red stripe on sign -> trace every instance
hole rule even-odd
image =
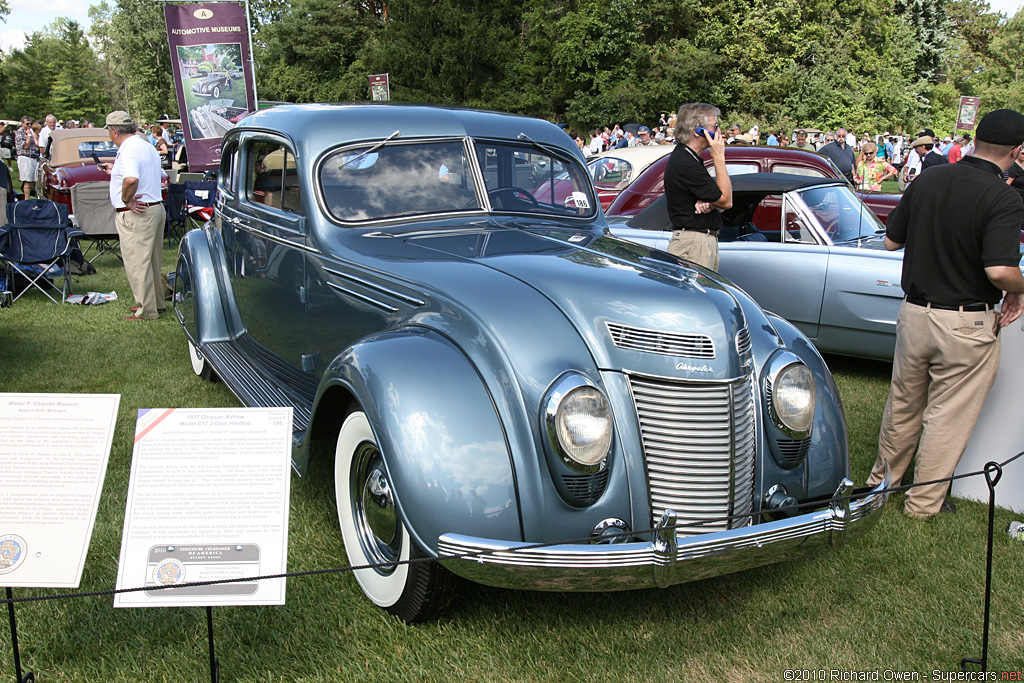
[[[150,425],[140,433],[135,436],[133,443],[136,443],[152,430],[161,422],[177,409],[168,409]]]

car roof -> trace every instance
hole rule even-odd
[[[674,145],[651,145],[647,146],[640,146],[615,149],[611,149],[594,156],[587,159],[588,163],[598,159],[609,157],[620,158],[636,165],[645,166],[672,152]]]
[[[731,176],[735,210],[746,210],[751,203],[757,204],[767,195],[778,194],[814,186],[841,185],[846,186],[846,182],[834,179],[776,173],[753,173]],[[629,227],[637,229],[668,229],[671,225],[668,213],[666,197],[662,194],[641,212],[626,222]],[[740,196],[744,196],[745,202],[735,201]]]
[[[49,165],[55,167],[82,161],[78,148],[79,143],[85,141],[110,141],[109,134],[105,128],[78,128],[74,129],[56,129],[51,133],[49,143],[50,158]]]
[[[290,137],[300,149],[315,153],[347,142],[378,141],[400,131],[396,141],[413,138],[461,137],[523,139],[557,147],[564,153],[582,159],[582,154],[565,132],[553,124],[533,118],[481,110],[403,103],[358,102],[334,104],[284,104],[254,112],[241,119],[227,135],[236,135],[250,129],[278,132]]]

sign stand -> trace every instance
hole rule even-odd
[[[211,683],[219,683],[219,662],[215,655],[213,622],[212,617],[212,607],[207,605],[206,609],[208,632],[209,653],[210,663]]]
[[[984,472],[989,491],[989,508],[987,554],[986,577],[984,603],[983,638],[982,655],[980,659],[972,658],[962,658],[961,663],[961,671],[966,673],[968,669],[968,664],[980,665],[982,672],[987,672],[987,661],[989,637],[992,567],[994,522],[995,508],[995,487],[1002,475],[1002,467],[997,463],[991,461],[985,465]]]
[[[17,635],[17,628],[12,589],[7,587],[6,592],[10,622],[11,636],[15,668],[16,672],[16,683],[34,683],[34,675],[31,671],[23,676],[20,658],[20,653]]]

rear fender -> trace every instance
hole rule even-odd
[[[337,402],[323,398],[342,388],[352,395],[366,414],[377,439],[401,515],[416,542],[431,555],[436,555],[438,536],[451,531],[511,540],[523,540],[514,468],[505,430],[492,398],[475,366],[447,337],[426,328],[405,328],[368,337],[345,351],[327,367],[314,408],[314,422],[332,417],[316,414],[321,410],[337,410]],[[332,418],[340,425],[343,414]]]

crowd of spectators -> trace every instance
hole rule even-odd
[[[902,133],[860,134],[842,127],[834,131],[798,128],[790,132],[783,129],[770,130],[763,133],[757,124],[746,130],[737,122],[720,128],[728,145],[761,145],[787,147],[816,152],[829,157],[849,180],[865,190],[879,189],[884,181],[898,178],[901,191],[920,169],[920,160],[930,153],[933,165],[939,155],[946,162],[954,163],[975,151],[970,133],[939,138],[928,128],[912,137]],[[661,114],[658,125],[651,127],[641,124],[617,124],[593,129],[586,135],[571,129],[566,130],[587,158],[612,149],[638,146],[675,144],[675,115]],[[899,172],[908,164],[914,172],[909,177]]]

